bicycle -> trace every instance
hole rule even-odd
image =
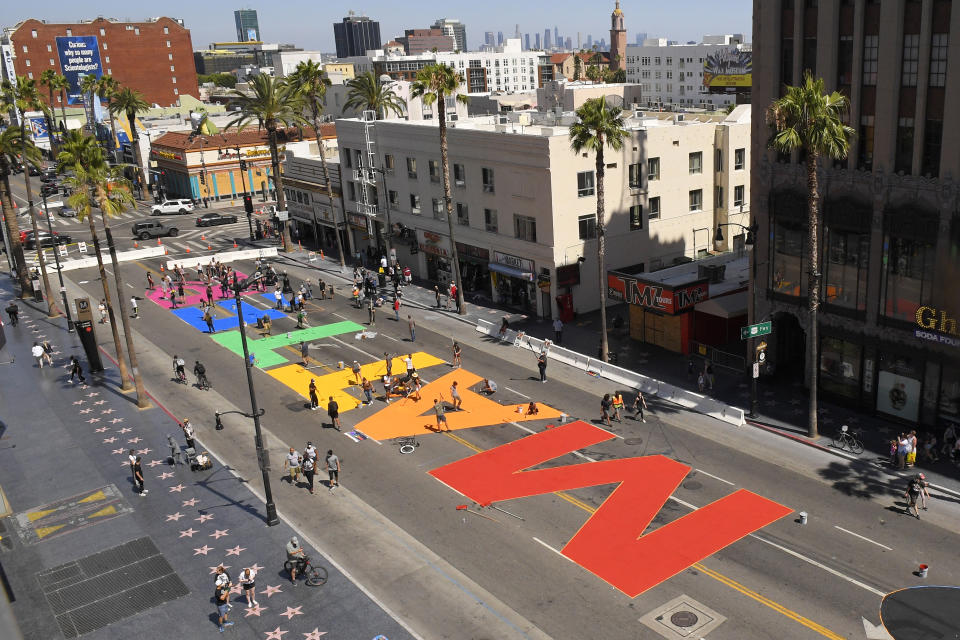
[[[327,569],[321,566],[317,566],[313,564],[310,557],[306,556],[296,560],[297,565],[297,574],[305,577],[307,586],[321,586],[328,580],[328,573]],[[288,560],[284,562],[284,569],[290,574],[294,565],[294,561]]]
[[[179,368],[174,368],[176,382],[179,384],[187,384],[187,378],[185,372]]]
[[[854,431],[850,431],[848,425],[842,425],[839,431],[835,433],[832,439],[832,446],[841,450],[848,449],[855,454],[861,454],[864,450],[864,446],[861,439],[861,431],[858,429]]]
[[[408,454],[414,452],[416,448],[420,446],[420,444],[414,436],[399,437],[395,441],[399,447],[399,452],[402,454]]]
[[[205,373],[197,375],[197,381],[196,386],[201,390],[209,390],[212,386],[209,381]]]

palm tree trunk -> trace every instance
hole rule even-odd
[[[806,161],[808,196],[808,213],[810,256],[810,270],[808,295],[809,305],[809,328],[807,344],[808,352],[807,362],[809,382],[808,436],[815,439],[818,435],[817,391],[819,366],[817,361],[818,351],[818,314],[820,282],[818,233],[819,221],[819,202],[817,169],[818,153],[807,150]]]
[[[605,214],[604,191],[604,155],[603,150],[605,142],[601,137],[599,148],[596,155],[596,162],[597,218],[596,222],[597,232],[597,254],[599,274],[601,342],[600,348],[602,361],[607,363],[609,349],[608,342],[606,304],[608,283],[605,265],[605,227],[604,222]]]
[[[111,135],[110,148],[110,158],[111,162],[115,162],[116,160],[117,138],[116,133],[116,121],[115,123],[116,116],[107,109],[107,112],[110,116]]]
[[[457,289],[457,305],[459,314],[464,315],[466,311],[458,254],[455,237],[455,231],[452,210],[452,200],[449,173],[445,95],[441,92],[437,92],[437,98],[439,121],[440,143],[444,201],[449,232],[454,279]]]
[[[330,203],[331,211],[331,216],[334,226],[336,242],[339,256],[341,271],[345,266],[345,257],[339,230],[339,225],[336,219],[332,188],[328,166],[323,150],[321,133],[319,128],[318,115],[315,111],[312,114],[312,123],[315,131],[319,156],[320,154],[323,173],[326,186],[327,195]],[[344,210],[344,215],[345,229],[347,226],[346,213]]]
[[[67,129],[66,118],[67,120],[66,113],[67,97],[66,90],[62,88],[61,93],[62,106],[61,104],[62,122],[65,131]]]
[[[21,123],[22,156],[24,160],[24,171],[25,187],[34,240],[37,253],[48,310],[48,317],[53,317],[57,315],[57,307],[52,293],[40,239],[33,199],[29,168],[26,162],[27,154],[25,124],[25,118],[23,112],[20,113]]]
[[[273,180],[277,203],[277,210],[282,211],[286,210],[286,206],[285,197],[282,186],[282,178],[280,174],[280,165],[278,151],[276,125],[272,126],[268,125],[268,132],[269,144],[271,155],[271,164],[273,172]],[[292,252],[292,246],[288,224],[284,221],[283,228],[282,239],[284,252]]]
[[[106,215],[101,207],[104,230],[113,269],[118,299],[118,303],[123,330],[137,397],[137,406],[142,409],[150,406],[141,375],[138,368],[138,363],[133,338],[133,334],[130,326],[122,277],[119,267],[116,249]]]
[[[10,246],[8,257],[12,257],[15,264],[16,278],[20,288],[20,296],[24,298],[30,296],[31,284],[23,250],[19,235],[19,223],[16,210],[13,206],[13,202],[9,179],[9,167],[5,162],[0,183],[0,202],[9,240]]]
[[[54,92],[52,85],[49,88],[49,110],[45,110],[44,113],[48,128],[48,137],[51,147],[51,156],[55,159],[57,155],[58,146],[56,142],[53,103]]]
[[[135,124],[136,116],[134,112],[127,112],[127,116],[130,128],[136,166],[135,170],[135,174],[139,188],[139,192],[142,200],[146,184],[145,177],[143,171],[142,156],[139,141],[139,136]]]
[[[100,251],[100,245],[95,226],[93,215],[89,213],[88,218],[94,251],[97,261],[100,279],[102,287],[117,356],[117,361],[121,379],[121,390],[126,392],[131,389],[126,362],[113,307],[111,300],[109,283]],[[118,291],[118,297],[123,295],[123,291]],[[115,274],[117,271],[114,264]]]

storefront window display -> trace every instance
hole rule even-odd
[[[882,314],[888,318],[913,323],[918,307],[932,303],[935,277],[936,247],[938,223],[933,215],[909,211],[887,213],[887,229],[884,256],[883,282],[882,286],[883,298]]]
[[[877,411],[911,422],[917,422],[921,400],[923,363],[919,359],[907,356],[886,354],[881,352],[879,356],[877,384]]]
[[[865,311],[868,273],[870,237],[868,233],[862,233],[831,229],[828,234],[824,283],[824,303],[858,311]]]
[[[939,393],[938,412],[941,421],[950,421],[960,426],[960,367],[943,366],[942,370]]]
[[[860,376],[862,349],[861,345],[838,338],[824,337],[821,342],[820,371],[820,386],[824,391],[854,400],[859,399],[860,385]]]
[[[807,295],[808,282],[807,247],[807,229],[804,199],[801,195],[793,193],[781,193],[773,197],[773,242],[771,260],[772,266],[770,270],[771,280],[772,293],[800,298]]]
[[[500,303],[524,312],[531,313],[535,311],[535,286],[533,282],[514,277],[501,273],[491,272],[492,280]]]

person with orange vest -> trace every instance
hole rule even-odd
[[[619,391],[615,391],[612,399],[613,407],[613,417],[618,423],[622,422],[621,418],[624,407],[624,403],[622,395]]]

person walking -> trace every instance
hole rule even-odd
[[[274,291],[275,305],[277,310],[283,311],[283,299],[281,290],[278,284]]]
[[[106,300],[102,298],[98,306],[98,310],[100,315],[100,324],[104,324],[109,323],[107,307]]]
[[[318,286],[320,291],[321,299],[324,300],[327,298],[326,285],[325,281],[321,277],[318,280]]]
[[[391,356],[388,352],[384,352],[386,376],[392,376],[392,368],[393,364]]]
[[[289,476],[291,485],[296,485],[299,480],[301,465],[301,457],[294,447],[290,447],[284,463],[284,469],[289,472]]]
[[[930,498],[929,487],[929,483],[927,481],[924,473],[917,473],[916,478],[920,485],[920,506],[925,512],[927,509],[927,499]]]
[[[85,383],[85,378],[83,374],[81,365],[78,359],[75,355],[71,355],[70,358],[70,381],[74,383],[74,377],[78,378],[80,383],[83,384]]]
[[[920,517],[917,503],[921,496],[924,489],[923,482],[917,474],[909,480],[907,489],[904,493],[904,497],[908,498],[908,503],[905,511],[908,515],[912,506],[914,514],[919,521]]]
[[[644,416],[644,411],[647,407],[642,392],[638,390],[632,407],[635,413],[634,420],[636,420],[638,415],[640,419],[643,423],[647,423]]]
[[[147,272],[146,278],[147,280],[147,290],[152,292],[155,288],[155,283],[153,278],[151,272]]]
[[[317,386],[314,378],[310,378],[309,391],[308,393],[310,402],[310,410],[318,410],[319,402]]]
[[[177,291],[178,295],[182,300],[185,296],[184,289],[185,280],[181,277],[177,283]]]
[[[138,305],[138,300],[136,296],[132,296],[130,301],[132,314],[133,319],[139,318]]]
[[[905,469],[906,459],[909,452],[909,441],[904,433],[901,432],[897,440],[896,465],[898,469]]]
[[[414,320],[413,320],[411,315],[408,315],[408,325],[410,337],[410,341],[415,343],[416,329],[416,325]]]
[[[547,381],[546,375],[547,363],[547,355],[545,351],[539,354],[537,360],[537,364],[541,383],[546,383]]]
[[[194,429],[188,418],[184,418],[183,422],[180,426],[184,434],[185,440],[187,447],[196,450]]]
[[[365,398],[365,404],[372,404],[373,400],[372,394],[373,390],[373,386],[372,382],[365,378],[362,378],[361,388],[364,394]]]
[[[441,293],[438,286],[436,284],[434,288],[435,290],[435,294],[436,304],[437,308],[441,308]]]
[[[43,368],[43,362],[45,357],[50,358],[46,354],[43,348],[39,343],[35,341],[31,349],[31,355],[35,358],[38,368]]]
[[[307,481],[308,489],[310,494],[314,494],[315,459],[305,454],[302,457],[301,467],[300,467]]]
[[[605,394],[601,401],[602,422],[608,426],[613,427],[610,419],[610,413],[612,406],[612,402],[610,394]]]
[[[699,392],[702,393],[704,392],[706,382],[704,372],[699,372],[697,379],[697,384]]]
[[[133,475],[136,489],[140,496],[141,497],[145,497],[149,490],[145,489],[144,482],[144,478],[142,468],[142,461],[140,456],[137,456],[134,462],[133,469]]]
[[[299,346],[301,355],[301,360],[304,366],[307,366],[308,362],[308,354],[309,344],[305,341],[301,341]]]
[[[705,365],[705,369],[706,381],[709,387],[709,390],[713,390],[715,379],[714,371],[712,361],[708,361]]]
[[[453,409],[457,411],[462,410],[462,398],[459,393],[457,381],[453,381],[450,390],[452,398]]]
[[[353,384],[358,385],[360,384],[361,376],[361,366],[357,360],[354,360],[352,365],[351,370],[353,374],[354,380]]]
[[[327,455],[325,459],[326,469],[328,474],[329,484],[331,491],[334,487],[339,486],[339,474],[341,466],[339,458],[334,453],[332,449],[327,451]]]
[[[560,345],[562,341],[563,324],[559,317],[554,319],[553,326],[555,337],[555,344]]]
[[[333,396],[330,396],[327,408],[328,414],[332,422],[332,426],[337,430],[340,431],[341,427],[339,416],[339,410],[338,403],[334,400]]]
[[[297,329],[304,329],[308,327],[306,327],[307,313],[304,309],[300,308],[297,312]]]
[[[257,574],[256,568],[249,567],[243,569],[239,576],[239,580],[247,600],[247,607],[259,606],[255,598],[255,578]]]
[[[622,412],[624,408],[624,402],[621,394],[619,391],[615,391],[612,397],[613,417],[618,423],[622,423]]]
[[[449,431],[445,414],[445,405],[439,400],[434,398],[434,409],[436,417],[437,431],[443,431],[445,429]]]
[[[393,304],[393,308],[395,313],[395,321],[399,322],[400,318],[399,317],[399,311],[401,307],[401,299],[399,293],[395,294],[395,299]]]
[[[221,581],[216,583],[215,590],[215,596],[217,607],[219,632],[223,633],[225,627],[235,624],[228,620],[229,605],[230,587],[228,582]]]
[[[368,324],[372,326],[375,324],[375,317],[376,311],[374,302],[374,298],[372,296],[368,298],[367,308],[368,312]]]
[[[19,308],[15,301],[11,301],[5,309],[7,313],[10,320],[11,325],[15,327],[18,323]]]
[[[458,368],[462,366],[462,362],[461,358],[462,354],[461,351],[462,351],[461,347],[457,341],[454,341],[453,346],[453,367]]]
[[[212,310],[212,306],[207,306],[204,311],[203,319],[207,326],[207,333],[215,333],[215,329]]]
[[[169,296],[170,294],[171,309],[176,309],[177,307],[177,292],[171,290]]]

